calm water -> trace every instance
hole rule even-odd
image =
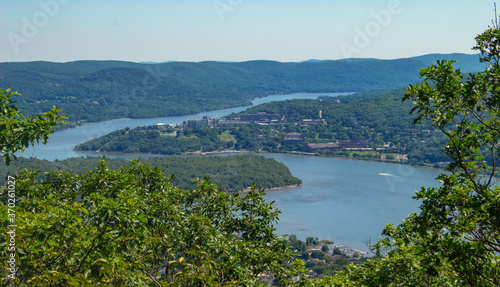
[[[371,238],[374,242],[386,223],[398,223],[410,213],[418,211],[419,202],[411,198],[422,186],[436,186],[437,182],[434,179],[440,171],[432,168],[422,168],[396,164],[292,155],[269,155],[264,156],[272,157],[288,166],[292,173],[303,180],[303,186],[268,193],[266,197],[267,201],[275,201],[282,212],[277,232],[281,234],[296,234],[299,238],[304,239],[308,236],[313,236],[329,240],[363,250],[368,250],[364,242]]]
[[[419,187],[436,185],[435,178],[440,171],[435,169],[412,167],[394,164],[281,154],[262,154],[267,157],[272,157],[288,166],[293,175],[303,180],[303,186],[268,193],[266,197],[267,201],[275,201],[276,205],[282,212],[277,232],[281,234],[295,234],[301,239],[311,236],[329,240],[363,250],[368,250],[363,242],[371,238],[374,242],[386,223],[398,223],[410,213],[418,211],[418,203],[411,198]],[[72,157],[89,156],[101,156],[104,154],[76,152],[72,150],[76,145],[119,129],[128,127],[132,128],[143,125],[154,125],[158,123],[178,124],[189,119],[200,119],[204,116],[216,118],[247,109],[245,107],[214,111],[191,116],[144,119],[122,119],[92,124],[58,132],[50,137],[47,145],[30,148],[25,152],[25,156],[34,156],[40,159],[61,160]],[[338,96],[347,93],[330,93],[328,94],[299,94],[272,96],[255,100],[254,105],[275,101],[300,98],[314,99],[322,95]],[[117,154],[107,154],[109,158],[154,157],[145,155]]]

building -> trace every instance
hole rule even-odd
[[[341,143],[341,147],[345,149],[356,150],[362,150],[369,149],[368,144],[367,142],[360,140],[351,140]]]
[[[187,126],[189,128],[196,128],[198,125],[198,120],[195,120],[191,119],[193,120],[188,120],[187,123],[186,127]]]
[[[232,119],[220,119],[218,123],[219,126],[230,126],[245,125],[252,124],[249,122],[240,120]]]
[[[300,142],[305,140],[305,136],[299,133],[290,133],[286,135],[284,141],[287,142]]]
[[[195,128],[208,127],[212,126],[215,122],[215,120],[206,116],[204,116],[203,119],[199,120],[193,120],[195,119],[189,120],[188,119],[186,126],[189,128]]]
[[[312,144],[307,144],[304,148],[306,151],[314,153],[315,152],[318,150],[322,149],[331,150],[341,150],[342,148],[341,146],[336,143],[330,142],[331,143]]]
[[[157,124],[158,130],[163,131],[167,129],[167,125],[163,123],[159,123]]]
[[[244,121],[255,122],[264,122],[277,121],[281,120],[283,116],[279,114],[269,114],[265,112],[260,112],[256,114],[244,114],[240,115],[240,120]]]
[[[302,119],[298,124],[298,125],[303,126],[319,126],[323,124],[324,123],[322,119]]]

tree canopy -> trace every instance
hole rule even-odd
[[[12,96],[21,95],[16,92],[12,92],[11,89],[6,90],[0,89],[0,148],[5,162],[8,166],[11,157],[15,157],[15,153],[19,151],[24,151],[24,149],[35,142],[39,142],[46,143],[49,135],[52,133],[58,124],[62,124],[65,117],[61,114],[61,110],[54,107],[48,112],[26,118],[18,109],[15,105],[17,101],[12,100]]]
[[[141,163],[162,169],[164,175],[168,176],[175,175],[173,183],[182,189],[189,189],[193,188],[194,179],[199,178],[209,177],[210,181],[220,186],[223,192],[240,192],[248,189],[255,183],[259,189],[263,188],[267,189],[284,187],[302,184],[301,180],[293,176],[287,166],[277,160],[254,155],[232,155],[230,156],[175,157],[177,156],[146,159],[141,159]],[[39,180],[45,178],[45,173],[57,170],[82,174],[91,170],[99,165],[101,158],[90,157],[88,158],[69,158],[65,160],[49,161],[30,158],[21,159],[14,165],[6,166],[0,162],[0,174],[14,174],[21,169],[26,168],[38,170],[40,174]],[[110,169],[117,170],[124,166],[130,166],[130,161],[123,159],[107,159],[107,163]],[[0,185],[4,183],[3,178],[0,178]]]
[[[289,264],[292,257],[285,239],[274,234],[279,212],[272,204],[264,201],[263,192],[254,185],[251,191],[243,196],[222,192],[221,186],[201,179],[193,190],[183,190],[173,184],[173,178],[166,177],[161,169],[147,166],[137,160],[116,170],[110,169],[105,159],[95,169],[82,174],[58,170],[46,173],[43,179],[39,180],[39,171],[29,169],[7,176],[0,193],[0,211],[2,215],[0,230],[0,274],[3,285],[60,286],[256,286],[266,278],[290,282]],[[2,107],[2,152],[7,161],[16,152],[38,140],[44,143],[62,117],[56,107],[50,112],[27,119],[19,113],[10,98],[14,93],[2,90],[0,100]]]
[[[500,134],[500,26],[496,23],[476,38],[477,45],[473,48],[481,53],[480,61],[488,63],[489,67],[483,72],[466,75],[454,67],[454,61],[439,61],[434,65],[421,70],[421,75],[424,79],[423,83],[409,86],[404,99],[414,101],[415,125],[428,119],[449,139],[443,150],[452,161],[446,171],[437,178],[442,184],[439,188],[422,188],[414,198],[421,201],[420,213],[411,215],[398,226],[389,225],[383,230],[383,239],[374,246],[376,251],[384,259],[368,261],[362,268],[352,269],[341,276],[329,278],[329,285],[336,286],[346,285],[361,286],[500,286],[500,191],[496,174],[500,156],[499,144]]]
[[[223,193],[218,186],[206,180],[200,180],[194,190],[181,190],[171,183],[171,179],[164,176],[159,168],[151,168],[136,161],[130,166],[113,171],[103,162],[94,170],[81,175],[59,171],[49,173],[44,181],[37,180],[37,172],[29,171],[17,178],[16,187],[18,202],[16,207],[18,268],[14,282],[19,285],[44,286],[213,286],[253,286],[262,281],[262,275],[288,280],[285,266],[290,254],[285,240],[273,233],[279,212],[273,205],[264,202],[263,193],[255,188],[245,196]],[[6,245],[9,228],[2,224],[1,258],[8,258]],[[2,212],[6,212],[7,205],[2,204]]]

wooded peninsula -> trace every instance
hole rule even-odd
[[[168,125],[162,124],[119,130],[79,145],[74,149],[81,151],[144,153],[170,155],[249,151],[253,152],[296,153],[311,155],[322,155],[415,164],[431,164],[437,166],[444,165],[449,159],[438,149],[445,143],[445,138],[428,123],[414,126],[411,113],[412,103],[400,101],[405,90],[399,89],[386,92],[364,92],[349,96],[323,97],[317,100],[289,100],[264,104],[252,107],[240,113],[230,115],[221,119],[205,118],[201,120],[191,120],[179,125]]]
[[[293,176],[285,165],[273,159],[261,156],[243,155],[236,155],[224,157],[215,156],[207,157],[165,157],[149,159],[141,159],[140,162],[155,168],[160,168],[165,176],[172,177],[172,182],[182,189],[192,189],[197,179],[202,180],[207,177],[212,182],[221,186],[221,190],[228,192],[244,191],[256,184],[257,189],[271,189],[275,188],[297,186],[302,184],[301,180]],[[60,161],[52,161],[33,159],[21,159],[16,163],[7,166],[3,163],[0,164],[0,173],[5,174],[13,174],[17,171],[27,168],[38,171],[40,180],[46,178],[50,172],[61,173],[72,171],[78,175],[95,169],[103,159],[90,157],[88,158],[71,158]],[[124,159],[106,159],[107,164],[111,170],[116,170],[123,166],[129,166],[131,162]]]

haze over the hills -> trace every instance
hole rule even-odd
[[[39,60],[61,62],[80,60],[118,60],[138,62],[145,61],[161,62],[174,60],[195,62],[208,60],[221,61],[273,60],[287,62],[298,62],[313,59],[374,58],[385,59],[405,58],[432,53],[472,53],[471,49],[474,44],[474,37],[483,31],[494,17],[494,0],[474,1],[459,0],[425,1],[393,0],[383,1],[358,0],[354,1],[293,1],[285,0],[265,1],[223,0],[201,1],[112,0],[108,1],[26,0],[5,0],[0,2],[0,62],[34,61]]]

